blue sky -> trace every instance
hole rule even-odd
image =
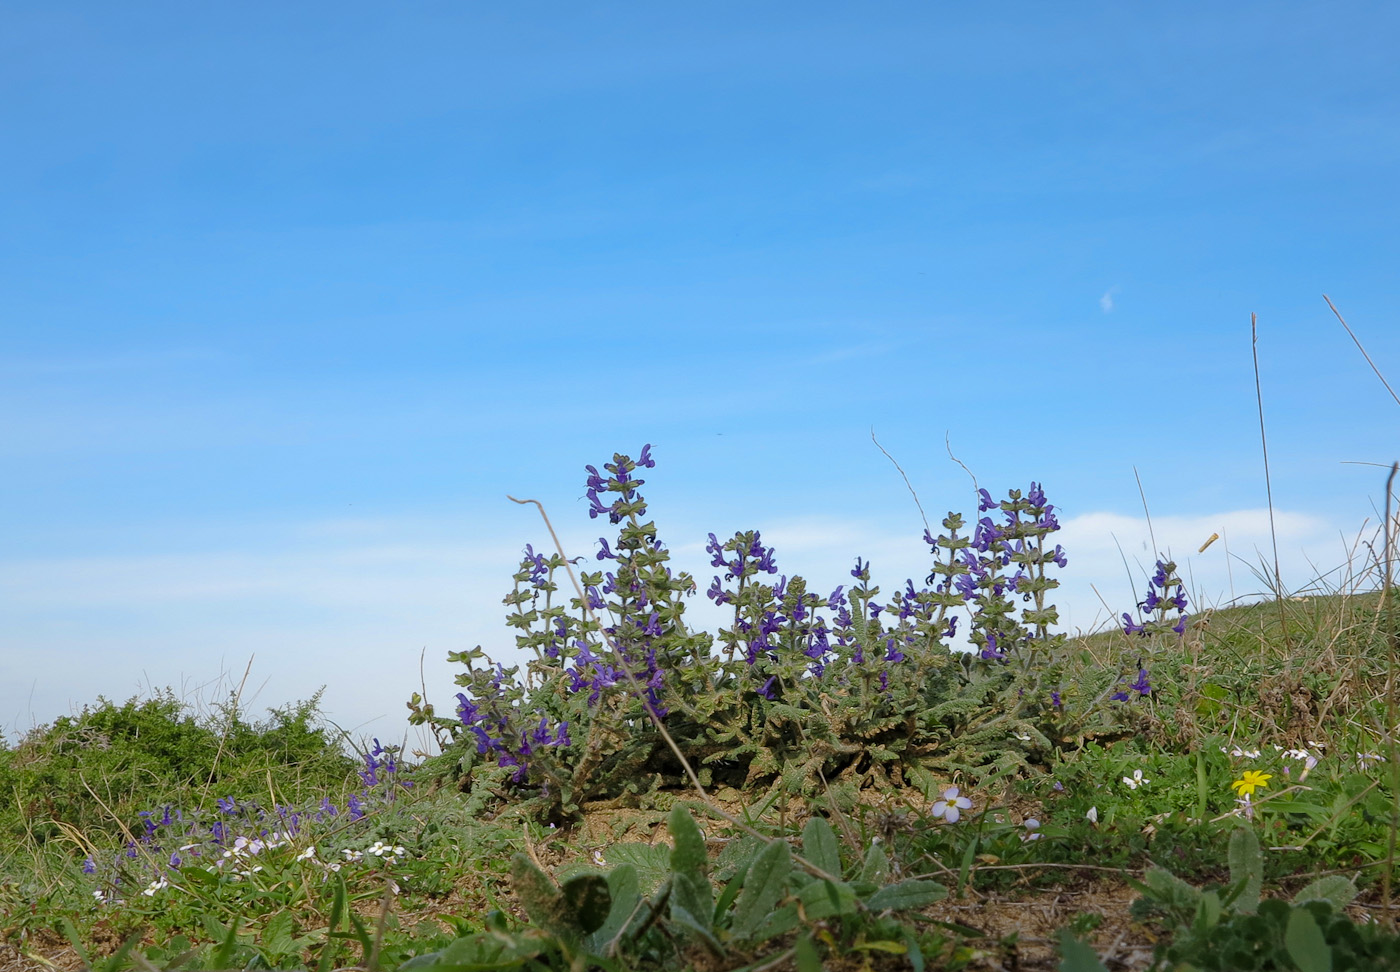
[[[1392,4],[704,4],[5,4],[0,60],[0,459],[0,716],[12,734],[103,695],[122,699],[150,685],[223,692],[253,658],[254,709],[304,697],[325,683],[324,708],[344,725],[395,737],[424,652],[429,694],[450,697],[445,652],[478,644],[511,659],[500,603],[520,548],[545,536],[533,514],[506,502],[506,492],[544,500],[576,553],[601,533],[584,514],[582,466],[652,443],[659,464],[644,492],[679,562],[702,573],[704,533],[757,527],[779,542],[779,566],[833,586],[857,553],[890,585],[923,571],[918,510],[870,432],[902,463],[931,517],[970,506],[970,482],[944,442],[993,490],[1040,481],[1065,515],[1067,615],[1087,627],[1105,600],[1130,608],[1134,585],[1120,559],[1151,562],[1134,467],[1152,508],[1158,543],[1183,557],[1214,531],[1234,541],[1190,560],[1202,601],[1258,589],[1246,566],[1268,542],[1248,321],[1257,312],[1281,557],[1292,586],[1335,564],[1383,499],[1381,464],[1400,457],[1396,406],[1321,300],[1330,293],[1392,384],[1399,380],[1400,71],[1391,46],[1400,18]]]

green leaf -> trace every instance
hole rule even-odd
[[[606,878],[611,898],[611,907],[606,920],[594,933],[592,941],[595,949],[603,947],[624,932],[636,913],[641,900],[637,871],[631,864],[623,864],[610,871]]]
[[[1262,887],[1263,863],[1259,842],[1251,827],[1237,827],[1231,835],[1228,847],[1228,857],[1231,884],[1243,883],[1243,889],[1236,900],[1235,910],[1245,914],[1254,914],[1258,909]]]
[[[230,923],[220,944],[211,958],[210,967],[215,969],[232,967],[233,958],[237,945],[237,935],[239,922],[237,916]]]
[[[85,968],[91,968],[92,964],[90,954],[84,946],[78,933],[70,918],[63,916],[58,922],[74,951],[80,958]]]
[[[849,884],[844,882],[836,883],[823,880],[816,880],[806,885],[799,891],[797,896],[802,905],[803,913],[808,920],[819,920],[838,915],[851,915],[857,911],[857,896],[854,888]]]
[[[674,892],[671,903],[671,918],[674,923],[700,940],[716,955],[723,955],[723,949],[711,927],[678,903]],[[676,883],[680,884],[683,879],[676,877]]]
[[[399,972],[489,972],[496,969],[517,968],[544,951],[543,943],[535,936],[514,936],[497,932],[484,932],[457,939],[443,950],[415,957],[399,966]]]
[[[825,818],[814,816],[807,821],[802,834],[803,857],[810,863],[835,878],[841,878],[841,870],[837,838],[830,824]]]
[[[343,875],[337,872],[334,877],[332,901],[328,919],[326,943],[322,950],[318,964],[318,972],[328,972],[335,967],[335,958],[338,952],[335,939],[332,937],[341,921],[346,902],[346,887]]]
[[[766,919],[754,933],[752,939],[758,943],[786,933],[797,927],[799,920],[798,910],[796,904],[788,904],[768,915]]]
[[[531,921],[554,934],[565,930],[561,927],[563,915],[563,898],[555,883],[524,854],[517,853],[513,856],[511,870],[512,887]]]
[[[683,806],[677,806],[670,815],[669,824],[674,844],[671,854],[671,867],[673,874],[672,915],[679,909],[687,913],[695,924],[702,923],[709,935],[709,919],[713,914],[713,893],[707,877],[708,858],[703,837],[693,817]]]
[[[1068,929],[1060,929],[1058,933],[1061,955],[1061,961],[1058,967],[1059,972],[1107,972],[1106,968],[1092,947],[1074,936]]]
[[[274,965],[286,965],[280,959],[291,956],[295,950],[293,935],[294,928],[292,915],[287,911],[272,914],[265,923],[261,937],[260,945],[269,958],[274,958]]]
[[[865,857],[859,879],[863,883],[878,885],[883,885],[888,877],[889,873],[889,858],[880,844],[876,843],[870,847]]]
[[[883,887],[867,899],[866,904],[873,911],[889,911],[907,910],[922,907],[945,898],[949,892],[944,885],[930,880],[910,879]]]
[[[589,874],[574,877],[564,883],[561,890],[562,904],[566,921],[585,934],[590,934],[602,927],[608,917],[612,904],[611,892],[607,880],[601,875]]]
[[[1285,945],[1289,955],[1296,964],[1301,972],[1331,972],[1333,965],[1332,951],[1314,917],[1306,908],[1297,907],[1291,910],[1285,935]]]
[[[797,972],[824,972],[820,952],[810,934],[805,934],[798,937],[794,944],[794,956]]]
[[[738,938],[748,938],[768,916],[783,893],[792,866],[790,849],[784,840],[774,840],[763,849],[749,870],[734,908],[733,933]]]
[[[515,854],[512,860],[512,886],[532,922],[549,933],[567,941],[573,941],[600,928],[608,917],[612,901],[606,878],[597,874],[581,874],[567,880],[561,889],[524,854]]]
[[[1204,935],[1218,924],[1221,916],[1222,910],[1221,902],[1218,893],[1212,890],[1201,893],[1198,901],[1194,918],[1194,928],[1197,934]]]
[[[605,851],[604,856],[608,863],[614,865],[630,865],[634,867],[637,875],[639,888],[649,893],[662,883],[670,872],[670,850],[664,845],[630,842],[613,845]]]
[[[753,861],[749,860],[744,862],[728,881],[716,902],[714,912],[714,920],[717,925],[720,920],[721,916],[725,915],[733,904],[739,894]]]
[[[1340,912],[1353,901],[1358,892],[1354,880],[1340,875],[1330,875],[1315,880],[1298,892],[1292,900],[1294,904],[1301,905],[1311,901],[1324,901],[1330,904],[1336,912]]]

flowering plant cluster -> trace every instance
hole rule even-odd
[[[412,781],[401,779],[398,747],[385,747],[375,738],[373,748],[363,754],[362,789],[350,793],[340,805],[325,795],[319,803],[303,806],[275,804],[269,810],[257,802],[220,796],[211,810],[190,810],[168,805],[157,810],[138,812],[139,823],[119,853],[109,859],[89,852],[81,869],[100,885],[93,893],[98,903],[113,903],[132,888],[145,886],[141,893],[148,897],[179,882],[180,869],[194,867],[236,882],[261,872],[264,854],[321,838],[365,817],[373,808],[394,802],[401,788],[412,788]],[[314,844],[309,854],[304,850],[297,860],[315,860]],[[339,870],[338,863],[328,870]]]
[[[780,573],[776,553],[757,531],[742,531],[723,541],[711,533],[706,548],[716,572],[706,592],[715,604],[732,609],[732,620],[714,636],[687,628],[683,608],[700,586],[686,573],[674,573],[641,494],[638,472],[656,466],[648,445],[636,459],[618,453],[602,472],[590,465],[585,487],[590,516],[618,527],[617,539],[600,538],[595,560],[602,569],[579,571],[581,596],[559,597],[564,558],[527,548],[506,603],[518,647],[531,656],[522,667],[493,664],[480,647],[448,656],[464,665],[453,717],[438,714],[419,695],[410,700],[411,722],[432,724],[453,737],[456,771],[463,789],[536,798],[536,807],[551,818],[572,815],[587,800],[631,798],[680,778],[680,768],[657,727],[662,724],[705,784],[770,785],[809,791],[824,782],[853,789],[872,784],[913,782],[934,793],[937,773],[1006,771],[1048,754],[1066,717],[1060,679],[1058,613],[1047,597],[1059,584],[1050,571],[1067,563],[1066,552],[1050,539],[1060,525],[1039,484],[997,501],[980,489],[979,519],[967,535],[961,515],[949,513],[939,537],[924,533],[936,561],[922,588],[911,581],[885,596],[872,582],[870,564],[857,558],[849,582],[821,595],[802,578]],[[950,646],[965,613],[972,652]]]

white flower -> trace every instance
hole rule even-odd
[[[1144,778],[1141,770],[1134,770],[1132,777],[1126,776],[1121,779],[1129,788],[1134,790],[1143,785],[1150,783],[1150,779]]]
[[[1023,825],[1028,832],[1022,836],[1022,841],[1031,841],[1040,839],[1043,835],[1037,832],[1041,825],[1040,821],[1036,818],[1031,817],[1024,820]]]
[[[153,881],[141,892],[144,896],[153,897],[157,891],[161,890],[169,886],[168,882],[163,878]]]
[[[594,850],[591,855],[593,863],[598,866],[605,866],[606,862],[600,850]]]
[[[1093,805],[1085,815],[1085,819],[1091,823],[1095,824],[1099,821],[1097,807]]]
[[[314,859],[316,856],[316,849],[314,845],[311,845],[297,855],[296,860],[300,861]]]
[[[956,823],[960,818],[960,811],[973,807],[970,799],[960,796],[960,787],[952,786],[942,792],[942,798],[934,803],[932,807],[932,814],[935,819],[942,818],[949,823]]]
[[[1304,780],[1313,768],[1317,765],[1318,759],[1306,749],[1290,749],[1284,751],[1284,755],[1290,758],[1302,760],[1306,763],[1300,775],[1299,780]]]

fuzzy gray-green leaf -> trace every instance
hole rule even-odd
[[[682,806],[677,806],[670,815],[669,823],[674,845],[671,854],[671,866],[673,874],[672,909],[674,914],[678,909],[685,912],[694,923],[702,923],[708,931],[713,913],[713,893],[707,877],[707,856],[703,836],[690,812]]]
[[[807,822],[804,828],[802,837],[803,857],[811,864],[835,878],[840,878],[841,872],[838,844],[835,834],[830,824],[823,817],[813,816]]]
[[[771,913],[773,907],[782,896],[791,867],[791,852],[784,840],[774,840],[763,849],[749,869],[734,908],[733,933],[737,938],[748,938]]]
[[[1258,840],[1251,827],[1237,827],[1231,836],[1228,847],[1228,857],[1231,884],[1245,883],[1235,903],[1235,911],[1247,914],[1254,914],[1258,909],[1262,888],[1263,867],[1262,856]]]
[[[1339,912],[1352,902],[1357,894],[1357,887],[1352,879],[1339,875],[1331,875],[1317,879],[1306,886],[1294,896],[1293,903],[1300,905],[1310,901],[1325,901],[1332,905],[1333,909]]]
[[[867,899],[866,904],[872,911],[899,910],[907,910],[922,907],[947,897],[947,888],[938,882],[927,880],[911,879],[882,887]]]
[[[1291,912],[1285,934],[1285,945],[1289,955],[1296,964],[1301,972],[1332,972],[1333,964],[1332,951],[1314,917],[1308,909],[1296,906]]]

